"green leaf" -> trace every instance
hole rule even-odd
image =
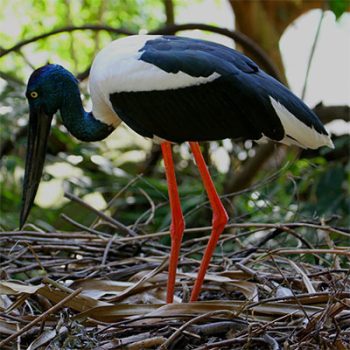
[[[347,11],[347,10],[350,6],[350,0],[329,0],[329,7],[331,11],[335,14],[337,20],[341,17],[343,13]]]

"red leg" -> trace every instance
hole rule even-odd
[[[170,256],[168,277],[167,292],[167,303],[172,303],[174,294],[176,278],[176,272],[180,250],[183,233],[185,225],[180,202],[176,180],[170,142],[165,142],[161,144],[167,181],[168,183],[168,189],[172,220],[170,229],[171,241],[171,251]]]
[[[228,216],[224,207],[218,195],[201,152],[198,142],[189,142],[190,146],[194,156],[197,165],[205,188],[213,211],[212,226],[212,232],[201,262],[200,268],[191,296],[191,301],[196,301],[198,297],[205,277],[206,271],[210,262],[213,253],[216,247],[219,237],[228,221]]]

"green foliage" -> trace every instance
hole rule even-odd
[[[55,29],[70,26],[81,26],[87,24],[107,25],[116,28],[123,28],[137,33],[141,29],[150,30],[157,27],[164,22],[163,4],[161,0],[129,0],[113,1],[95,0],[58,1],[34,0],[30,1],[10,0],[3,0],[0,15],[0,20],[3,24],[4,31],[0,31],[0,43],[2,48],[8,48],[20,41],[26,39],[49,32]],[[85,30],[59,34],[37,41],[23,48],[23,53],[25,57],[25,62],[35,67],[51,62],[63,64],[66,68],[76,73],[83,71],[90,65],[96,52],[116,37],[110,33]],[[2,58],[3,67],[8,67],[8,72],[17,77],[22,78],[27,74],[28,70],[21,54],[13,53]],[[14,29],[13,24],[14,20],[18,23]]]
[[[331,11],[335,14],[337,21],[342,15],[342,14],[346,12],[350,7],[350,0],[329,0],[329,7]]]

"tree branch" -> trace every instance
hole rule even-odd
[[[350,121],[350,106],[348,105],[332,106],[326,106],[321,102],[315,106],[313,110],[318,116],[323,123],[326,124],[332,121],[337,119],[341,119],[346,121]]]
[[[166,19],[166,24],[169,25],[173,25],[175,24],[175,20],[174,7],[173,0],[163,0],[165,9]]]
[[[79,26],[68,26],[53,30],[33,37],[19,42],[13,46],[7,49],[3,49],[0,53],[0,58],[11,52],[16,51],[22,47],[29,44],[42,39],[55,35],[67,32],[71,32],[79,30],[87,30],[100,31],[102,30],[117,34],[128,35],[132,35],[136,33],[134,33],[122,28],[114,28],[109,26],[99,25],[90,25]]]
[[[255,57],[257,57],[262,63],[265,70],[271,75],[280,80],[280,75],[278,70],[274,64],[262,48],[247,36],[240,32],[205,24],[195,23],[187,23],[189,24],[171,25],[160,28],[150,32],[150,34],[174,34],[179,31],[186,30],[191,30],[198,29],[217,33],[231,38],[241,45]],[[101,25],[92,25],[79,26],[69,26],[57,29],[22,41],[11,47],[0,52],[0,58],[11,52],[19,50],[22,47],[34,42],[48,37],[66,32],[71,32],[79,30],[87,30],[100,31],[102,30],[117,34],[128,35],[132,35],[137,34],[124,29]]]

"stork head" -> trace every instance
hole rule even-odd
[[[26,94],[29,104],[29,112],[30,114],[28,128],[28,138],[25,171],[23,190],[22,205],[20,217],[20,227],[22,227],[28,215],[34,200],[40,181],[42,175],[46,152],[47,142],[54,113],[59,109],[62,103],[62,95],[64,88],[65,75],[72,75],[62,67],[58,65],[49,64],[38,69],[33,72],[29,79],[27,87]]]

